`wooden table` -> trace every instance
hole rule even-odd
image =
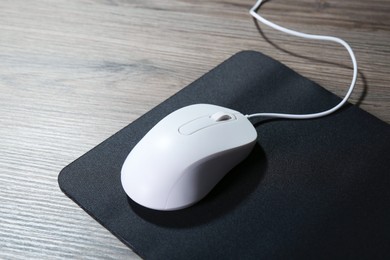
[[[115,0],[40,0],[34,1],[6,0],[0,2],[0,203],[0,258],[42,259],[69,258],[101,258],[126,259],[137,256],[62,193],[57,184],[58,173],[65,166],[113,134],[235,53],[247,49],[260,51],[280,61],[342,97],[349,84],[351,76],[350,60],[345,50],[338,45],[307,41],[286,35],[263,26],[258,30],[248,12],[254,1],[225,0],[219,1],[137,0],[133,1]],[[338,36],[349,42],[355,51],[360,68],[358,83],[350,101],[386,122],[390,122],[390,58],[390,1],[381,0],[328,0],[275,0],[265,4],[262,13],[271,20],[287,27],[305,32]]]

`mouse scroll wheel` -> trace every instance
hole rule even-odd
[[[211,115],[211,119],[212,119],[217,122],[224,121],[226,121],[231,119],[234,117],[230,114],[228,114],[224,112],[216,112],[215,114]]]

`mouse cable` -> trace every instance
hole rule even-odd
[[[261,5],[264,0],[258,0],[255,5],[251,8],[249,13],[257,20],[262,23],[272,28],[288,34],[293,35],[299,37],[310,39],[317,40],[329,41],[338,43],[344,46],[347,50],[351,58],[353,66],[353,75],[351,84],[347,93],[340,103],[334,107],[328,110],[321,112],[309,114],[293,114],[271,113],[257,113],[245,116],[248,118],[257,117],[272,117],[276,118],[299,119],[310,119],[322,117],[330,114],[334,112],[344,105],[350,96],[354,88],[356,82],[357,76],[357,64],[355,56],[350,46],[343,40],[337,37],[317,35],[303,33],[288,29],[271,22],[260,16],[257,12]]]

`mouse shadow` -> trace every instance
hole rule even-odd
[[[137,204],[128,197],[128,202],[133,211],[140,217],[146,221],[154,224],[160,226],[172,228],[187,228],[204,224],[221,217],[229,213],[241,204],[258,186],[265,174],[267,167],[267,162],[265,154],[260,145],[256,144],[250,155],[243,161],[229,172],[212,190],[207,196],[192,206],[184,209],[173,211],[161,211],[149,209]]]
[[[298,58],[305,59],[310,61],[315,62],[332,65],[341,68],[350,69],[354,69],[350,66],[347,66],[339,63],[328,61],[322,60],[324,59],[319,59],[295,53],[281,47],[267,37],[261,28],[259,23],[257,19],[253,18],[254,23],[259,33],[264,40],[272,46],[277,49],[287,54]],[[368,85],[367,80],[364,74],[358,69],[357,74],[358,72],[358,79],[360,79],[362,83],[362,90],[355,103],[356,106],[360,106],[364,100],[367,94],[368,90]],[[266,0],[264,1],[263,1],[262,5],[269,1],[271,0]],[[354,93],[356,90],[355,88]]]

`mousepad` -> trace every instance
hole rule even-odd
[[[158,121],[177,109],[191,104],[208,103],[226,107],[248,114],[262,112],[311,113],[328,109],[341,101],[338,97],[280,63],[258,52],[244,51],[233,56],[102,143],[63,169],[58,178],[61,190],[113,234],[143,258],[152,259],[311,259],[335,258],[372,259],[390,258],[390,130],[389,125],[355,106],[349,104],[330,116],[311,120],[280,120],[259,118],[254,122],[258,135],[257,144],[249,157],[231,171],[226,176],[202,201],[187,209],[169,212],[161,212],[143,208],[130,200],[122,188],[120,180],[121,167],[127,155],[135,145]]]

